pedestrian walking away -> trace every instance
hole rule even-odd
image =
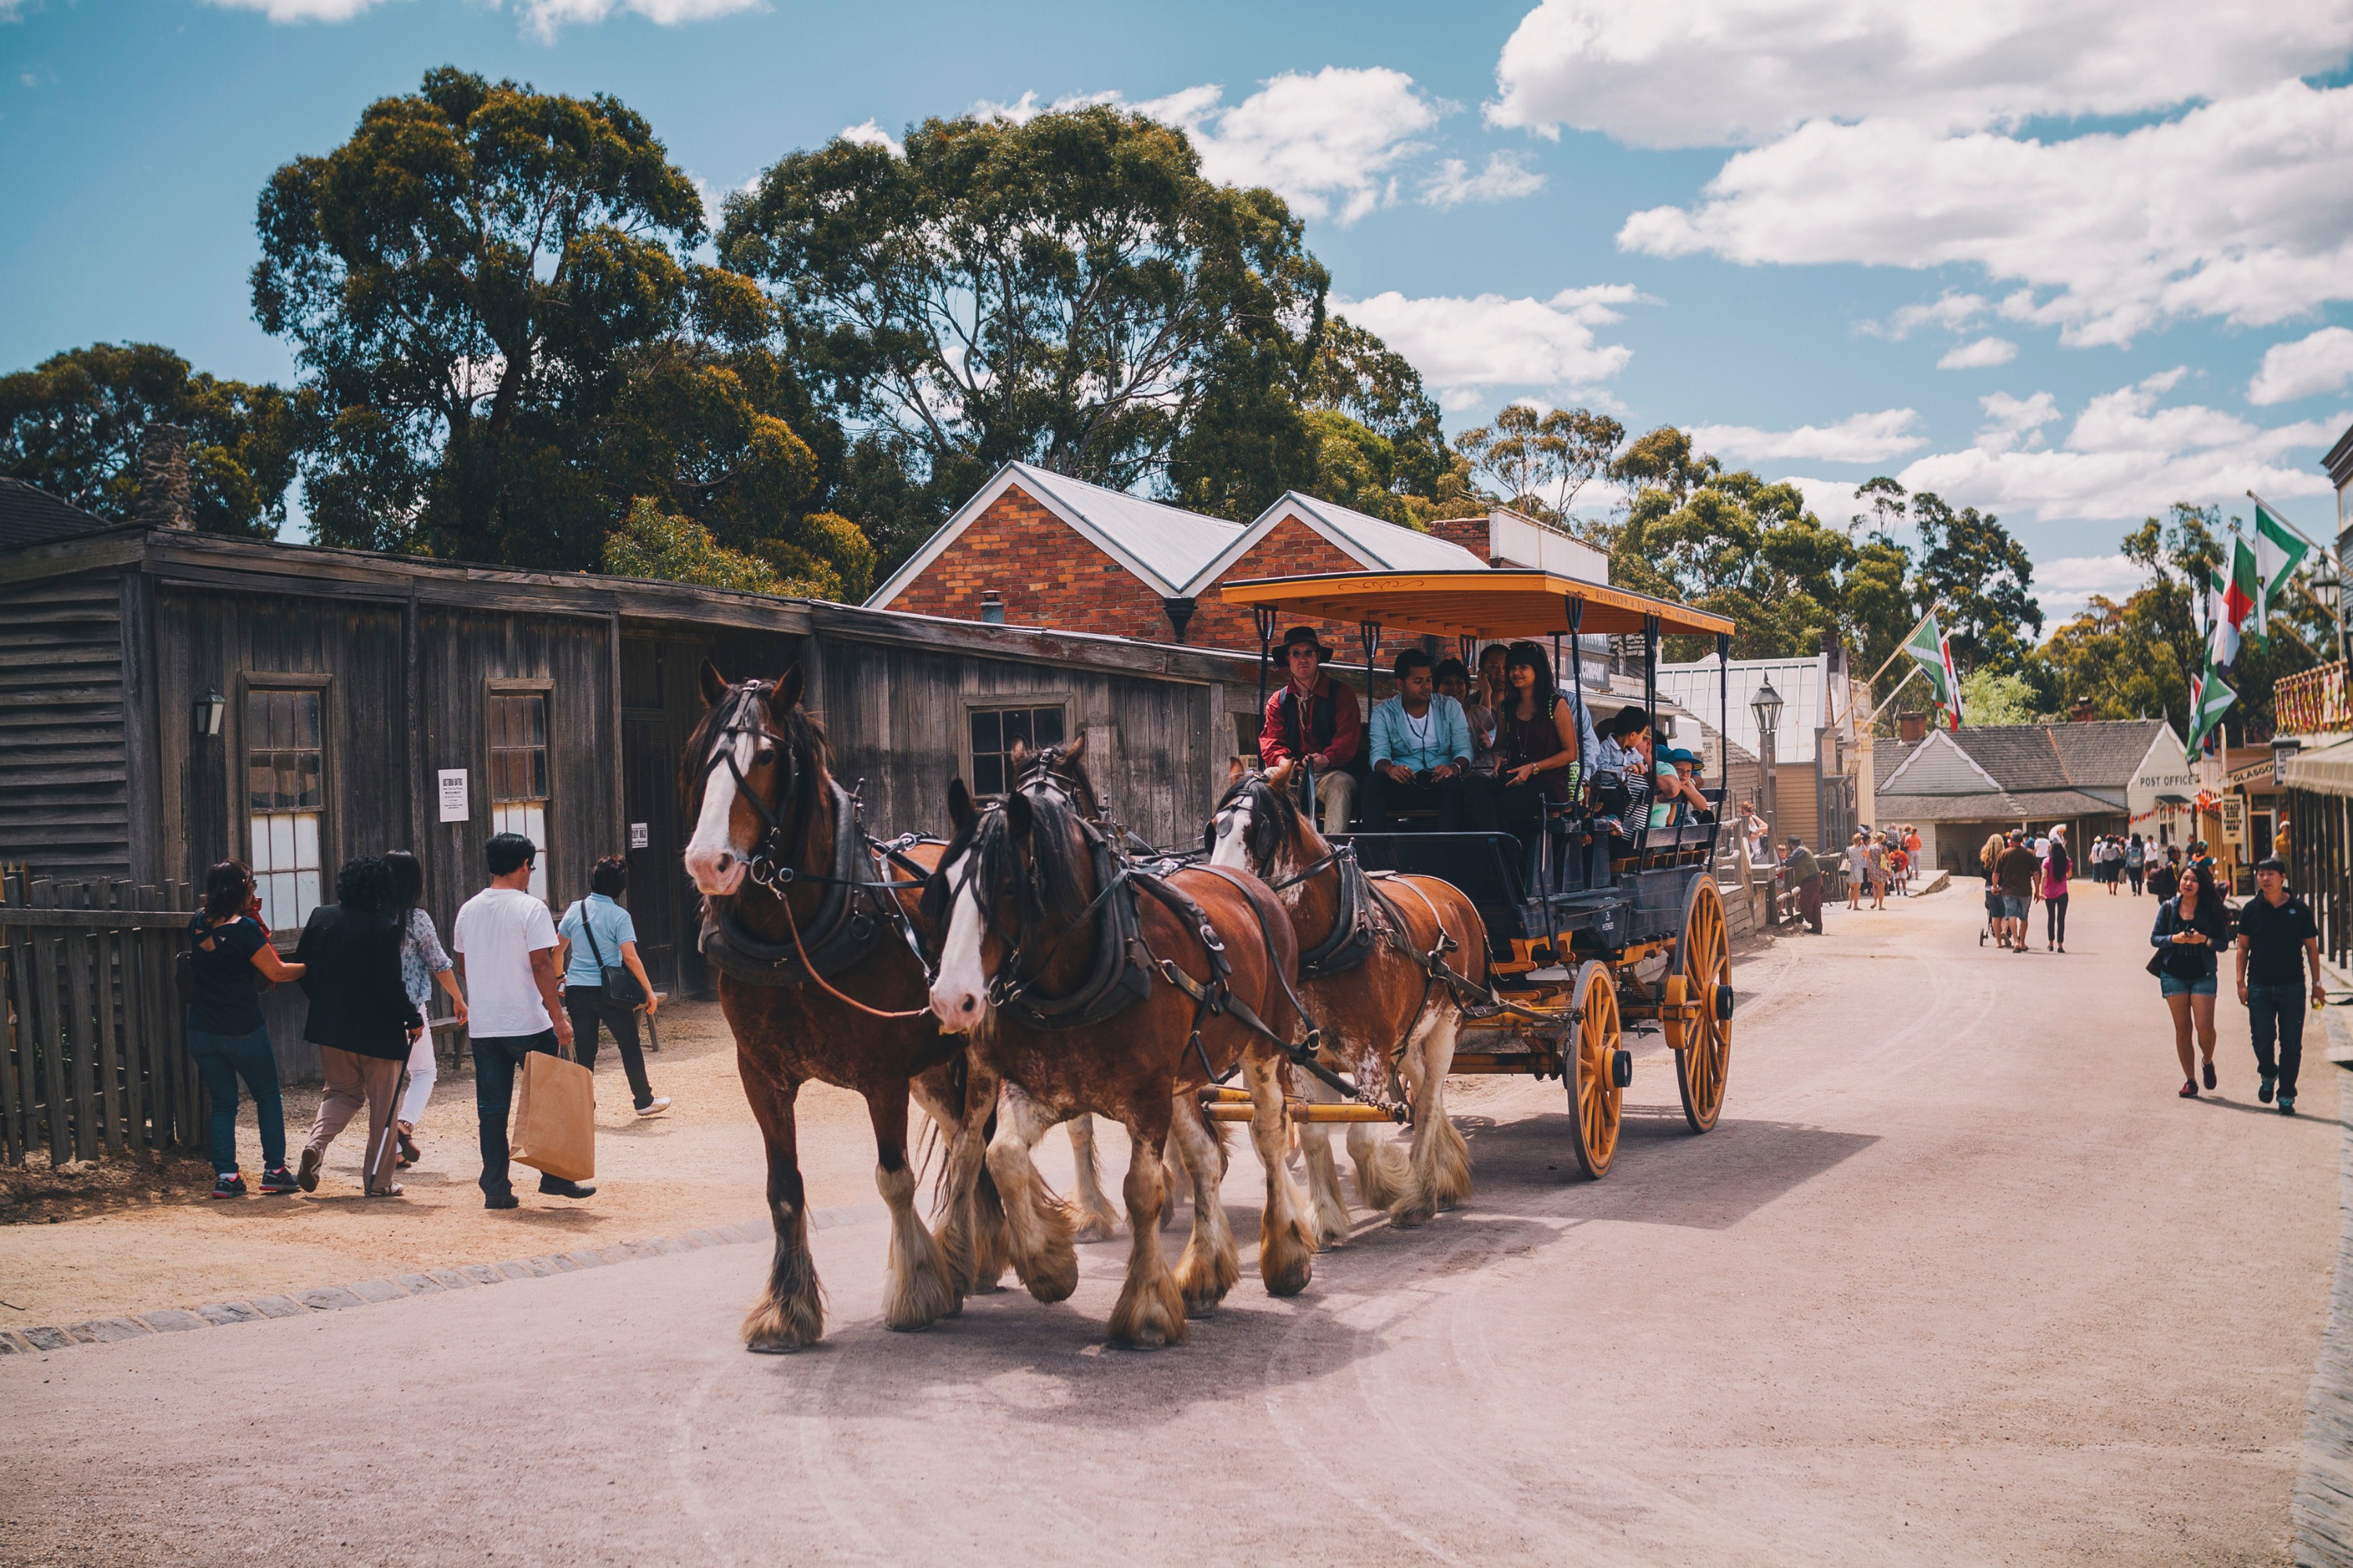
[[[1995,879],[2003,905],[2003,915],[1997,938],[2018,953],[2027,952],[2027,925],[2041,874],[2041,863],[2019,833],[2010,834],[1995,865]]]
[[[2179,893],[2160,906],[2153,929],[2151,970],[2160,979],[2160,991],[2172,1015],[2178,1055],[2184,1075],[2180,1097],[2197,1097],[2201,1078],[2207,1090],[2219,1086],[2213,1056],[2216,1044],[2215,1005],[2219,951],[2230,943],[2233,927],[2232,913],[2211,876],[2193,864],[2182,871]],[[2197,1054],[2192,1054],[2193,1026]]]
[[[1823,872],[1820,862],[1796,835],[1787,839],[1787,853],[1781,874],[1796,892],[1798,911],[1811,934],[1821,935],[1824,930],[1822,916]]]
[[[264,1164],[259,1191],[268,1195],[295,1192],[297,1179],[288,1171],[281,1094],[274,1054],[258,999],[263,984],[300,980],[303,968],[282,961],[259,922],[249,914],[255,894],[251,874],[243,863],[231,859],[211,866],[206,874],[204,907],[188,928],[190,988],[185,1014],[185,1037],[209,1100],[207,1142],[216,1177],[212,1198],[239,1198],[247,1192],[235,1150],[240,1080],[255,1104]]]
[[[535,1050],[555,1054],[573,1046],[575,1033],[560,1000],[556,955],[558,938],[547,906],[527,891],[537,848],[523,835],[505,832],[492,836],[484,847],[491,885],[462,906],[453,926],[452,948],[471,1003],[471,1035],[485,1207],[495,1211],[517,1207],[510,1175],[509,1119],[515,1079],[524,1057]],[[540,1192],[575,1199],[594,1195],[595,1186],[542,1174]]]
[[[628,873],[626,858],[614,854],[596,862],[589,874],[590,895],[572,905],[558,926],[559,948],[557,961],[564,973],[564,1006],[575,1035],[577,1059],[593,1072],[599,1044],[599,1025],[612,1033],[631,1089],[635,1113],[642,1118],[660,1115],[671,1101],[652,1092],[639,1043],[637,1014],[641,1007],[649,1020],[655,1015],[659,1002],[640,959],[636,929],[629,911],[617,901],[626,892]]]
[[[2124,863],[2126,878],[2134,896],[2137,897],[2143,894],[2147,861],[2147,847],[2141,834],[2134,833],[2126,842],[2124,853]]]
[[[2287,887],[2285,864],[2274,855],[2260,861],[2254,868],[2258,893],[2239,910],[2236,967],[2238,997],[2249,1011],[2251,1036],[2259,1075],[2258,1101],[2276,1101],[2279,1113],[2293,1116],[2301,1059],[2308,967],[2310,1004],[2322,1007],[2325,996],[2316,921],[2307,902]]]
[[[346,862],[336,877],[337,903],[316,909],[307,923],[295,956],[306,968],[301,983],[310,1001],[303,1038],[319,1046],[323,1085],[319,1108],[296,1178],[304,1192],[316,1191],[326,1149],[364,1107],[367,1115],[367,1144],[363,1155],[363,1187],[368,1197],[397,1197],[404,1190],[394,1180],[398,1156],[396,1126],[396,1098],[401,1071],[423,1029],[423,1017],[401,980],[400,932],[390,913],[391,871],[380,858],[364,857]]]
[[[2046,912],[2046,950],[2064,953],[2065,927],[2069,898],[2069,880],[2073,867],[2063,828],[2054,829],[2047,855],[2042,864],[2042,894]]]
[[[469,1009],[455,978],[452,961],[441,946],[430,916],[418,906],[423,894],[421,864],[410,851],[392,851],[384,857],[391,880],[391,913],[401,936],[401,963],[404,990],[420,1014],[426,1013],[437,981],[450,999],[454,1025],[462,1028],[469,1023]],[[411,1166],[419,1156],[413,1139],[438,1078],[438,1058],[429,1022],[412,1047],[406,1065],[408,1080],[396,1118],[400,1166]]]
[[[2176,848],[2168,850],[2164,859],[2158,859],[2152,854],[2147,877],[2147,892],[2160,900],[2173,898],[2179,892],[2180,870],[2180,851]]]

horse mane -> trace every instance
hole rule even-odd
[[[999,896],[1009,888],[1016,892],[1023,919],[1033,923],[1051,919],[1067,925],[1079,919],[1092,901],[1081,879],[1093,840],[1089,825],[1053,790],[1030,786],[1019,791],[1034,820],[1029,843],[1031,874],[1025,875],[1005,808],[991,803],[955,833],[926,883],[918,907],[924,921],[937,930],[944,928],[949,894],[946,871],[967,853],[973,856],[972,885],[984,899]]]
[[[1103,815],[1101,798],[1085,767],[1082,752],[1086,736],[1083,727],[1074,744],[1052,746],[1033,749],[1018,745],[1011,761],[1015,778],[1039,771],[1058,783],[1081,807],[1083,815],[1098,821]]]
[[[797,701],[777,728],[782,743],[793,760],[791,797],[786,801],[767,803],[780,821],[797,827],[807,821],[833,771],[833,755],[824,727]],[[706,708],[691,733],[681,757],[680,794],[690,820],[700,811],[714,740],[746,704],[765,704],[764,693],[774,688],[775,681],[748,682],[734,688],[726,701]]]
[[[1235,779],[1221,795],[1211,812],[1211,824],[1205,836],[1214,848],[1215,818],[1239,799],[1248,794],[1252,807],[1250,836],[1245,847],[1252,861],[1261,866],[1271,866],[1280,850],[1299,852],[1303,817],[1291,790],[1273,788],[1261,772],[1252,770]]]

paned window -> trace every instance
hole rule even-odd
[[[322,692],[317,690],[248,690],[242,736],[248,758],[248,810],[250,838],[248,860],[261,904],[262,919],[273,933],[297,931],[322,901],[322,823],[324,809]]]
[[[546,705],[544,694],[492,694],[490,698],[490,767],[492,832],[520,832],[541,851],[534,863],[528,889],[534,897],[545,900],[548,840],[546,827],[549,774]]]
[[[974,789],[981,795],[1003,795],[1008,787],[1008,758],[1017,744],[1035,749],[1061,745],[1064,739],[1064,713],[1060,705],[974,710],[969,716]]]

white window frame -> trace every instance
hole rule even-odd
[[[528,886],[530,894],[544,903],[550,900],[550,865],[554,849],[550,829],[554,776],[554,708],[552,682],[542,680],[494,680],[486,683],[482,715],[483,773],[491,833],[517,832],[531,839],[538,850]],[[540,747],[546,759],[543,785],[548,793],[535,800],[528,797],[500,798],[496,753],[518,748],[498,747],[495,716],[500,698],[535,697],[540,703],[543,727]]]
[[[264,922],[280,944],[291,944],[316,906],[332,901],[332,885],[328,874],[335,864],[332,810],[335,796],[336,714],[332,677],[311,673],[242,672],[237,684],[236,747],[230,754],[240,854],[254,875]],[[254,750],[309,749],[268,747],[253,732],[250,709],[254,698],[281,694],[312,696],[319,708],[319,795],[316,809],[255,810],[250,772]]]

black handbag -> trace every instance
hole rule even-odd
[[[600,975],[601,983],[608,1001],[622,1006],[632,1008],[644,1005],[649,999],[633,972],[624,966],[609,966],[605,962],[594,933],[593,921],[583,900],[576,907],[581,911],[583,931]]]

